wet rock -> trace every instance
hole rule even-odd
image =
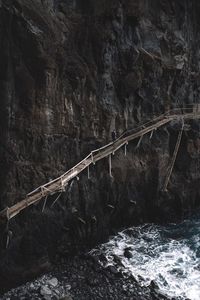
[[[45,285],[41,287],[40,292],[42,296],[47,297],[45,296],[50,296],[52,293],[48,286]]]
[[[65,288],[68,290],[71,290],[71,286],[72,285],[68,284],[66,286],[65,284]]]
[[[88,277],[87,276],[86,281],[89,286],[93,286],[93,287],[98,285],[98,280],[96,278]]]
[[[73,300],[72,296],[68,294],[69,295],[66,295],[63,297],[58,300]]]
[[[153,290],[159,290],[159,287],[157,283],[153,280],[150,282],[150,288]]]
[[[20,300],[23,296],[26,299],[35,300],[43,298],[49,300],[65,299],[72,300],[108,299],[119,300],[126,300],[130,299],[137,300],[141,300],[164,299],[150,289],[145,287],[140,287],[132,278],[118,277],[114,273],[110,272],[109,268],[105,269],[99,266],[98,272],[96,272],[94,266],[90,264],[87,264],[87,260],[85,258],[79,259],[71,259],[66,262],[64,266],[58,265],[54,271],[50,275],[45,275],[31,283],[30,283],[11,291],[0,299],[5,300],[9,297],[15,297]],[[45,286],[45,290],[51,286],[46,284],[53,278],[58,278],[58,284],[56,288],[52,287],[51,295],[41,295],[40,291],[43,286]],[[29,287],[33,284],[36,288],[35,290],[34,290]],[[81,269],[83,273],[83,277],[79,275]],[[69,285],[72,287],[68,293]],[[87,278],[91,278],[89,283]],[[40,290],[37,288],[41,286]]]
[[[111,271],[110,272],[116,275],[119,273],[116,267],[114,266],[110,266],[107,268]]]
[[[132,253],[131,252],[131,248],[125,248],[124,252],[124,256],[129,259],[133,257]]]
[[[48,286],[49,285],[55,287],[58,285],[58,281],[57,278],[53,278],[47,281]]]
[[[118,265],[120,266],[122,263],[120,257],[116,256],[118,255],[113,255],[114,262]]]
[[[111,133],[115,128],[119,135],[128,128],[136,127],[140,122],[149,120],[173,107],[195,101],[200,98],[199,81],[199,67],[194,62],[199,60],[199,25],[198,20],[200,9],[199,1],[192,1],[192,5],[183,5],[183,0],[171,1],[139,1],[113,1],[109,0],[85,1],[62,1],[0,0],[0,38],[2,45],[0,52],[0,97],[1,101],[0,118],[0,189],[1,193],[0,210],[12,205],[36,187],[64,173],[92,150],[111,141]],[[126,158],[122,149],[115,153],[112,160],[112,181],[109,177],[106,165],[102,162],[92,168],[90,181],[84,171],[80,176],[80,181],[73,180],[52,209],[49,208],[55,197],[49,197],[45,211],[41,213],[40,205],[24,211],[22,219],[16,216],[10,246],[5,253],[5,240],[0,241],[0,289],[3,291],[37,276],[47,269],[35,267],[41,265],[38,258],[45,257],[48,262],[54,259],[59,243],[64,254],[68,256],[83,247],[105,240],[112,230],[147,221],[172,221],[182,216],[182,212],[200,205],[200,197],[199,172],[194,154],[198,154],[199,121],[188,121],[192,128],[184,135],[172,174],[173,179],[169,185],[169,193],[162,195],[160,191],[177,137],[177,125],[170,123],[166,131],[162,128],[156,131],[151,140],[146,135],[137,150],[135,141],[129,143]],[[136,206],[130,203],[130,198],[137,202]],[[192,147],[187,147],[190,139]]]

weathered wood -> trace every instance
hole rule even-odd
[[[173,120],[177,119],[195,119],[200,118],[200,111],[194,110],[192,106],[191,108],[179,109],[174,109],[166,114],[161,115],[150,121],[132,130],[129,130],[122,134],[119,138],[114,141],[98,149],[91,152],[88,156],[75,166],[61,176],[37,188],[28,194],[27,193],[26,198],[10,207],[0,212],[0,221],[8,220],[14,217],[23,210],[27,207],[39,201],[43,198],[54,194],[59,192],[63,192],[65,188],[69,181],[78,176],[84,169],[88,168],[93,163],[94,165],[97,161],[109,156],[110,156],[109,161],[112,154],[125,145],[130,141],[142,136],[168,123]],[[111,167],[109,173],[111,174]]]
[[[143,135],[141,135],[139,140],[136,146],[136,149],[139,148],[140,145],[142,141],[143,137]]]
[[[51,208],[54,206],[60,197],[61,195],[61,193],[60,193],[53,202],[51,206]]]
[[[178,135],[176,144],[174,150],[170,165],[169,166],[163,188],[163,191],[167,191],[167,187],[172,173],[175,162],[177,156],[181,141],[183,131],[184,123],[183,123],[182,127]]]
[[[126,142],[125,144],[124,153],[126,157],[127,154],[127,148],[128,142]]]
[[[48,196],[49,195],[47,195],[44,200],[43,207],[42,206],[42,211],[43,213],[45,209]]]
[[[152,139],[154,130],[152,130],[150,135],[150,139]]]
[[[110,153],[109,158],[109,174],[111,178],[112,176],[112,158]]]

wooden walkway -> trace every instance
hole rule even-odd
[[[5,208],[4,210],[0,212],[0,219],[5,220],[9,220],[14,217],[27,207],[39,201],[44,198],[46,203],[47,197],[56,193],[65,191],[65,188],[69,182],[69,181],[78,176],[80,173],[91,165],[104,158],[109,156],[109,162],[111,163],[111,155],[115,152],[122,147],[127,145],[129,141],[133,140],[155,130],[156,129],[172,121],[172,120],[195,119],[200,118],[200,111],[198,105],[194,105],[189,108],[181,108],[174,109],[165,114],[159,116],[150,121],[143,124],[136,128],[129,130],[122,134],[119,138],[112,142],[100,148],[93,151],[85,158],[72,168],[63,174],[59,177],[37,188],[28,194],[27,193],[26,198],[17,203],[10,207]],[[167,186],[168,180],[166,178],[165,186]],[[170,171],[170,175],[173,168],[173,165]],[[110,176],[111,174],[111,165],[110,166]],[[167,178],[171,176],[169,175]]]

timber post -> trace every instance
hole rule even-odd
[[[112,174],[112,162],[111,153],[109,156],[109,174],[111,178],[113,177]]]

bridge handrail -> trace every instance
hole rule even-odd
[[[194,104],[187,107],[176,107],[169,110],[167,112],[157,116],[151,120],[142,123],[138,126],[132,129],[129,129],[123,132],[116,140],[109,143],[101,147],[90,152],[90,154],[83,159],[77,164],[71,168],[66,172],[60,176],[48,182],[43,185],[41,185],[28,194],[26,196],[25,200],[20,201],[19,203],[28,201],[27,206],[33,203],[32,197],[38,197],[33,194],[38,194],[39,200],[45,195],[47,195],[47,190],[51,194],[63,189],[63,185],[65,186],[72,176],[73,178],[93,162],[95,163],[95,156],[97,160],[98,160],[106,156],[106,149],[111,146],[116,144],[116,148],[113,147],[114,152],[121,147],[127,142],[125,138],[127,135],[131,136],[135,132],[142,131],[141,134],[142,136],[144,134],[142,130],[153,125],[150,124],[155,124],[159,121],[166,119],[164,118],[170,119],[174,119],[177,115],[177,117],[182,115],[187,114],[191,117],[191,114],[196,115],[196,113],[200,113],[200,104]],[[80,171],[76,169],[84,163],[85,163],[84,167],[83,166]],[[10,207],[16,209],[17,203]],[[157,129],[156,125],[155,128],[151,127],[151,130]],[[121,139],[121,143],[117,142]],[[71,173],[71,177],[67,176]],[[102,152],[102,157],[101,157],[100,153]],[[77,172],[76,175],[72,173]],[[86,163],[87,160],[91,160]],[[0,216],[2,213],[0,211]],[[109,155],[109,151],[107,155]],[[55,184],[58,183],[58,185]]]
[[[164,113],[157,116],[151,120],[142,123],[138,126],[132,129],[128,129],[121,134],[115,141],[109,143],[101,147],[91,151],[89,155],[82,160],[59,177],[56,178],[45,184],[38,187],[28,194],[26,195],[29,196],[37,192],[41,187],[45,187],[44,188],[49,186],[53,183],[58,182],[63,178],[70,173],[74,171],[74,169],[81,165],[83,163],[88,159],[90,158],[92,159],[96,153],[100,153],[103,149],[104,150],[113,144],[113,145],[118,141],[127,135],[127,134],[134,133],[134,131],[137,131],[144,128],[157,121],[160,119],[164,118],[166,116],[175,114],[179,113],[180,115],[185,113],[183,112],[186,111],[192,110],[194,113],[193,108],[197,105],[190,105],[189,103],[188,107],[182,107],[184,108],[176,107],[171,109]]]
[[[66,174],[70,173],[74,169],[80,165],[86,160],[102,150],[104,150],[113,144],[114,145],[117,141],[126,136],[127,133],[131,133],[140,129],[143,129],[143,127],[146,127],[152,123],[161,119],[169,114],[172,114],[173,116],[173,113],[178,112],[181,114],[179,115],[183,114],[183,110],[189,110],[193,109],[195,105],[190,105],[189,103],[188,107],[178,108],[174,108],[154,118],[153,119],[143,123],[139,126],[136,127],[132,129],[129,129],[122,133],[116,140],[105,145],[90,152],[90,154],[76,165],[77,166],[72,167],[70,170],[65,173]]]

